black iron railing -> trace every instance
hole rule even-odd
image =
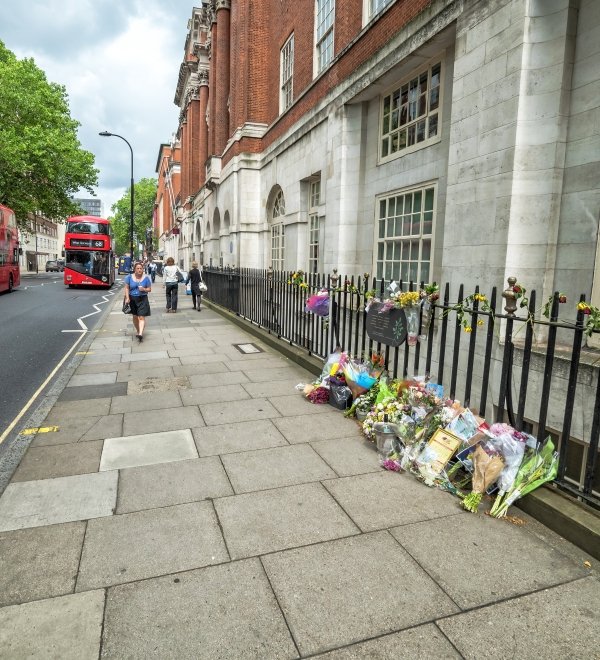
[[[600,472],[598,468],[598,446],[600,431],[600,386],[598,360],[581,358],[585,337],[584,314],[579,310],[575,322],[561,322],[558,315],[559,297],[557,292],[548,304],[548,318],[541,317],[536,308],[536,293],[531,291],[527,306],[516,313],[517,306],[508,289],[501,294],[507,300],[503,313],[497,288],[493,288],[484,305],[475,300],[462,307],[462,317],[457,314],[457,303],[466,299],[465,288],[462,284],[453,298],[448,283],[444,286],[430,316],[420,316],[419,339],[415,346],[402,345],[396,348],[371,341],[366,331],[368,291],[384,299],[388,282],[364,277],[313,274],[303,275],[301,285],[292,283],[292,273],[255,269],[227,270],[208,268],[203,272],[210,300],[293,345],[304,348],[309,354],[324,358],[338,346],[358,357],[376,352],[385,354],[386,367],[394,378],[423,376],[443,385],[448,398],[457,399],[481,416],[497,422],[507,420],[513,427],[532,433],[541,439],[551,434],[559,450],[560,461],[557,485],[590,504],[600,508]],[[327,288],[331,301],[329,318],[319,317],[305,310],[307,296]],[[419,290],[416,284],[397,282],[403,290]]]

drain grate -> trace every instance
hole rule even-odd
[[[240,353],[246,354],[250,354],[261,353],[264,351],[252,343],[244,343],[242,344],[232,344]]]

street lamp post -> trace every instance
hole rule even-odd
[[[106,131],[102,131],[98,135],[105,137],[113,136],[122,139],[129,147],[131,155],[131,174],[130,197],[130,247],[131,263],[130,268],[133,273],[134,251],[134,181],[133,158],[133,151],[130,143],[123,136]]]

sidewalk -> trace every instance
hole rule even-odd
[[[200,313],[191,309],[191,298],[181,294],[178,314],[165,314],[163,290],[157,278],[147,330],[142,345],[133,336],[131,320],[120,312],[121,295],[42,425],[59,429],[37,434],[0,500],[0,658],[280,658],[317,657],[340,660],[354,658],[600,658],[599,564],[519,511],[523,526],[464,512],[455,497],[420,484],[412,476],[381,471],[373,445],[362,440],[358,426],[331,407],[308,404],[293,387],[315,378],[206,306]],[[253,344],[260,352],[242,353],[238,344]]]

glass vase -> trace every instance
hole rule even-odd
[[[405,312],[407,323],[407,342],[409,346],[415,346],[418,340],[419,318],[419,306],[412,306],[405,308]]]

